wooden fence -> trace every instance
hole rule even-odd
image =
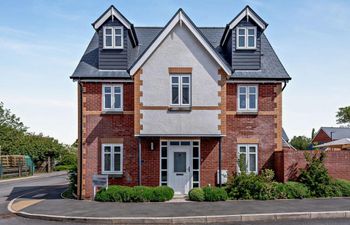
[[[0,180],[1,178],[14,177],[19,177],[32,175],[34,172],[34,166],[32,161],[29,156],[17,155],[2,155],[4,156],[0,156]]]

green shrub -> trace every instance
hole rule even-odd
[[[133,192],[131,198],[132,202],[147,202],[151,200],[153,193],[152,188],[144,186],[137,186],[133,187]]]
[[[340,179],[336,179],[338,180],[335,180],[333,184],[338,187],[338,189],[342,194],[343,197],[350,197],[350,181]]]
[[[227,200],[228,196],[226,191],[223,188],[213,187],[208,186],[203,188],[204,198],[205,201],[223,201]]]
[[[54,167],[54,171],[68,171],[74,167],[76,165],[59,165]]]
[[[302,183],[294,182],[293,182],[289,181],[291,182],[281,183],[276,183],[274,184],[275,192],[275,197],[281,199],[296,199],[309,198],[310,196],[310,192],[308,188],[304,185]]]
[[[192,201],[202,201],[206,200],[204,198],[204,192],[202,188],[194,188],[190,190],[189,195],[189,199]]]
[[[262,180],[262,181],[267,182],[272,182],[275,176],[275,174],[273,170],[269,169],[265,169],[263,170],[262,171],[260,176]]]
[[[113,185],[108,187],[108,189],[104,188],[100,190],[96,193],[95,199],[96,201],[107,202],[150,202],[148,201],[158,202],[167,201],[173,198],[174,192],[171,188],[166,186],[158,187],[153,187],[137,186],[133,187]]]
[[[234,176],[230,178],[227,184],[226,189],[229,197],[233,199],[250,199],[265,200],[274,199],[275,195],[274,186],[272,182],[266,182],[266,180],[271,180],[271,174],[269,171],[269,175],[264,176],[260,176],[252,173],[250,174],[243,173]]]
[[[331,179],[326,168],[324,164],[325,156],[326,158],[326,153],[322,152],[319,157],[315,153],[312,157],[309,153],[305,153],[305,158],[307,162],[307,165],[305,169],[302,169],[299,177],[299,181],[307,186],[310,191],[312,196],[319,197],[331,197],[335,195],[337,191],[333,189],[337,188],[333,185],[331,185]]]
[[[77,194],[77,165],[73,165],[69,170],[68,173],[69,185],[69,189],[71,189],[73,193]]]
[[[97,192],[95,197],[95,201],[106,202],[112,201],[111,200],[109,192],[110,193],[109,191],[104,188],[103,188]]]
[[[152,196],[150,200],[153,202],[160,202],[167,201],[173,198],[174,194],[174,193],[173,189],[167,186],[160,186],[158,187],[154,187],[153,189]]]

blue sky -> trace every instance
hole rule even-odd
[[[325,1],[279,1],[265,0],[249,1],[219,0],[213,1],[157,0],[138,1],[134,0],[122,1],[90,1],[66,0],[54,1],[32,0],[20,1],[0,1],[0,100],[24,121],[31,131],[52,136],[65,143],[72,143],[77,137],[77,96],[76,84],[69,79],[94,32],[91,25],[112,3],[136,26],[164,26],[179,7],[183,8],[197,26],[225,26],[248,3],[269,25],[265,32],[282,62],[293,79],[288,85],[283,94],[283,124],[289,136],[310,134],[313,127],[317,129],[321,126],[336,126],[335,114],[338,108],[350,104],[350,74],[349,70],[350,60],[350,24],[350,1],[343,0]]]

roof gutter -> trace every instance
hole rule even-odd
[[[288,81],[285,81],[283,82],[284,84],[282,88],[282,93],[285,88],[286,88]]]

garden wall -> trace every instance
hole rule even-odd
[[[314,154],[318,151],[297,151],[288,148],[284,148],[283,151],[274,153],[274,158],[276,178],[279,181],[284,182],[290,180],[295,180],[299,174],[300,169],[306,167],[306,161],[304,155],[305,152],[307,152]],[[350,151],[334,151],[332,152],[327,152],[326,160],[325,161],[325,165],[329,172],[330,176],[337,178],[345,179],[350,180]]]

